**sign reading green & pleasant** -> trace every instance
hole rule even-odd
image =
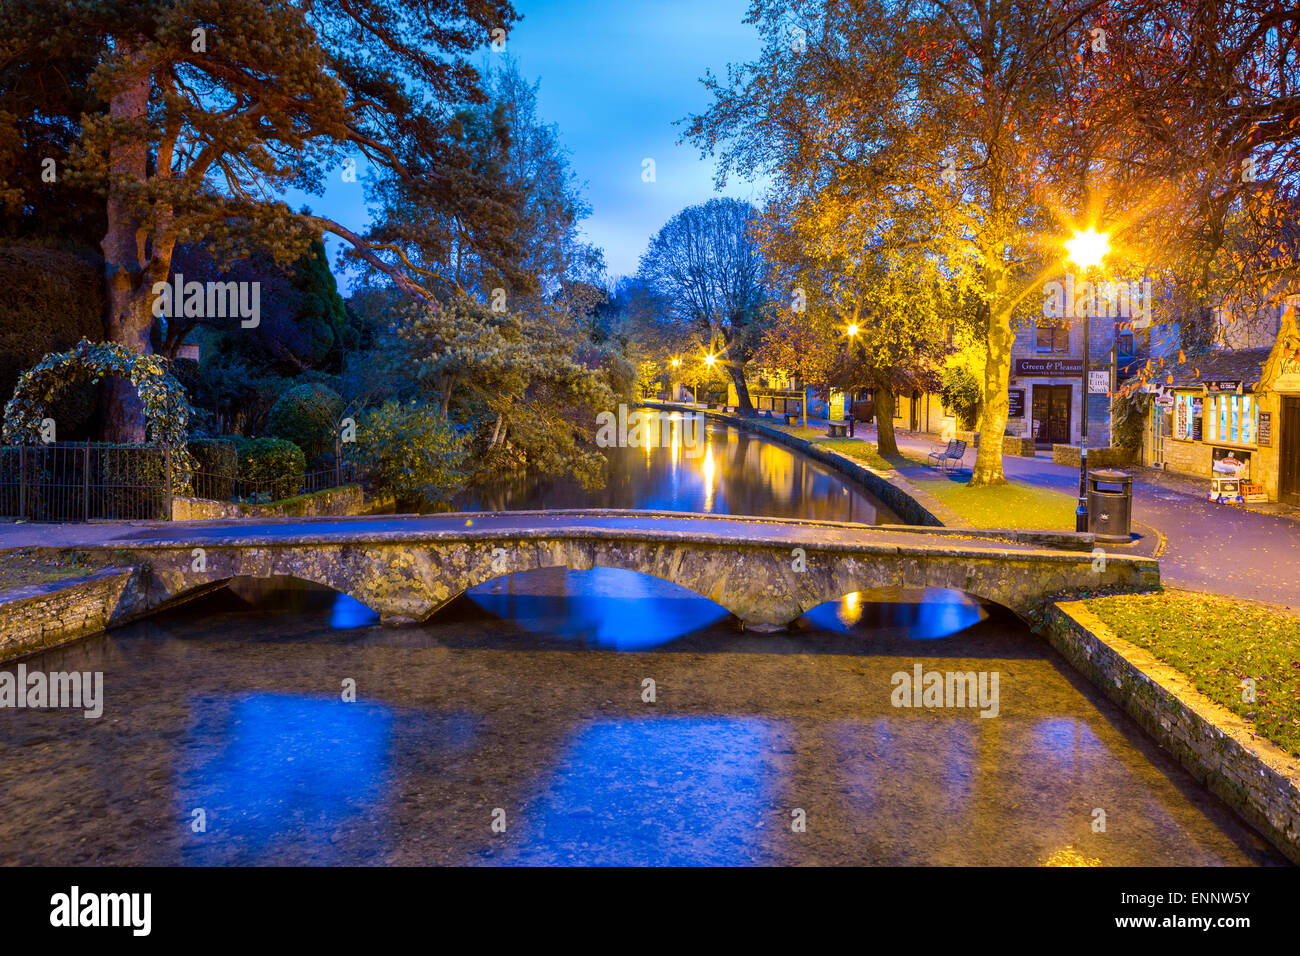
[[[1021,376],[1082,377],[1082,359],[1044,358],[1022,358],[1016,360],[1016,375]]]

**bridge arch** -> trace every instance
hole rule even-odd
[[[826,528],[824,523],[785,523],[774,529],[759,522],[745,537],[714,531],[705,518],[656,528],[612,528],[604,514],[586,524],[570,517],[570,524],[491,530],[483,517],[450,516],[436,533],[365,531],[352,537],[333,530],[313,535],[258,534],[207,541],[204,570],[191,567],[190,549],[201,540],[155,542],[141,552],[162,595],[175,595],[199,584],[235,576],[292,576],[333,588],[374,609],[391,623],[422,621],[470,588],[508,574],[553,566],[581,571],[601,567],[632,571],[669,581],[719,605],[753,628],[786,627],[808,610],[852,592],[885,588],[949,588],[1004,607],[1027,618],[1052,595],[1076,588],[1138,590],[1159,586],[1158,565],[1149,559],[1111,556],[1099,565],[1089,552],[1047,550],[918,534],[901,540],[898,532],[875,532],[869,528]]]

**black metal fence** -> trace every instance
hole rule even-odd
[[[53,522],[71,522],[95,519],[137,520],[169,518],[169,498],[166,492],[171,463],[168,449],[150,445],[49,443],[51,444],[0,447],[0,517]]]
[[[242,479],[236,476],[197,471],[193,473],[190,485],[192,497],[201,499],[252,504],[263,504],[303,494],[313,493],[354,481],[354,470],[349,462],[341,462],[333,467],[307,473],[301,476],[256,480]]]
[[[229,475],[194,472],[182,490],[174,488],[169,478],[176,466],[169,449],[153,445],[122,445],[91,443],[54,443],[37,445],[0,446],[0,518],[47,522],[77,522],[91,520],[168,520],[171,516],[171,489],[193,497],[226,502],[260,504],[335,487],[354,480],[354,469],[347,462],[303,475],[252,481]]]

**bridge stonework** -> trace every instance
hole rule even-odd
[[[194,543],[156,542],[135,552],[135,559],[149,566],[150,603],[162,604],[203,592],[238,576],[287,576],[328,586],[370,606],[387,623],[420,622],[471,587],[511,573],[553,567],[584,570],[599,566],[642,572],[671,582],[716,602],[748,626],[767,629],[787,626],[809,609],[853,591],[883,587],[956,589],[998,603],[1027,617],[1053,595],[1080,589],[1138,591],[1159,587],[1159,570],[1155,560],[1110,555],[1101,569],[1091,553],[970,547],[952,540],[905,545],[872,543],[869,530],[861,544],[820,544],[783,540],[740,541],[708,535],[586,529],[575,532],[544,530],[514,534],[465,534],[341,541],[326,539],[204,543],[201,560],[193,554]]]

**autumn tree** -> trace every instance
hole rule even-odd
[[[80,118],[72,152],[56,157],[60,178],[103,195],[107,222],[102,245],[106,269],[108,338],[139,352],[149,352],[154,285],[168,281],[175,243],[206,238],[217,247],[244,245],[252,237],[285,259],[297,258],[324,231],[338,236],[410,294],[427,300],[428,292],[405,271],[382,259],[354,229],[318,215],[295,213],[276,197],[291,185],[315,190],[350,150],[363,155],[376,169],[404,177],[412,167],[434,162],[447,137],[447,105],[481,100],[476,74],[464,58],[510,27],[517,15],[506,0],[461,0],[435,4],[414,0],[324,0],[268,3],[261,0],[97,0],[74,4],[56,0],[2,0],[0,40],[10,81],[41,70],[47,49],[64,54],[77,43],[94,59],[87,100],[103,107]],[[116,381],[109,402],[109,434],[118,441],[143,439],[142,406],[127,382]],[[21,190],[39,189],[39,183],[23,181]]]
[[[1300,193],[1296,192],[1300,163],[1300,9],[1279,0],[1250,0],[1229,4],[1205,0],[1108,4],[1104,43],[1081,46],[1069,62],[1061,120],[1054,129],[1056,181],[1074,185],[1110,224],[1120,254],[1153,272],[1163,320],[1175,322],[1187,347],[1212,345],[1216,307],[1227,307],[1237,321],[1249,322],[1281,286],[1300,277]]]
[[[764,48],[758,61],[730,67],[726,77],[706,76],[715,103],[688,121],[686,136],[707,151],[719,153],[719,176],[767,174],[774,180],[777,202],[816,194],[824,208],[821,232],[831,235],[839,228],[835,216],[869,216],[883,223],[933,220],[938,226],[929,237],[905,229],[896,234],[943,266],[955,301],[975,295],[985,352],[981,438],[972,484],[1003,483],[1001,447],[1009,406],[1010,354],[1017,306],[1039,288],[1059,226],[1035,197],[1034,181],[1042,166],[1036,130],[1052,117],[1061,61],[1070,54],[1068,40],[1086,27],[1096,2],[1064,0],[1049,4],[1010,3],[991,6],[978,0],[893,4],[877,0],[753,0],[747,19],[763,32]]]

